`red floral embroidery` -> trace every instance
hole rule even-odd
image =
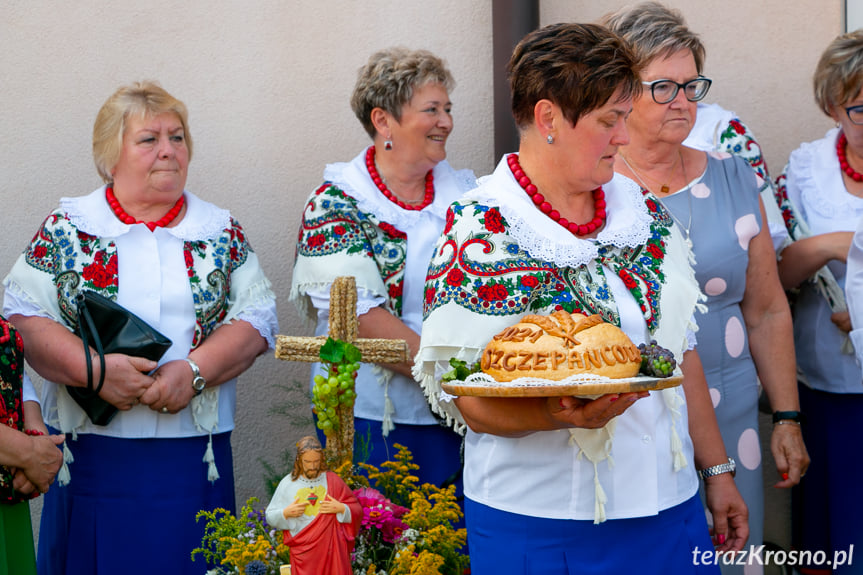
[[[445,227],[443,233],[444,235],[449,234],[453,225],[455,216],[453,210],[448,208],[446,215],[446,220]]]
[[[388,289],[388,294],[390,298],[397,298],[402,296],[403,292],[403,287],[401,283],[397,283],[395,284],[391,284]]]
[[[345,234],[347,230],[346,229],[343,225],[336,225],[333,229],[333,233],[336,235],[340,236]]]
[[[0,424],[17,429],[18,425],[19,417],[18,409],[7,410],[6,401],[0,401]]]
[[[47,254],[47,247],[43,245],[37,245],[33,250],[33,254],[34,258],[39,259],[45,258]]]
[[[446,277],[446,281],[448,285],[455,287],[461,286],[464,279],[464,274],[461,270],[457,269],[453,269],[448,272]]]
[[[661,260],[663,259],[665,254],[661,248],[655,244],[651,243],[647,245],[646,250],[648,252],[656,259]]]
[[[487,301],[495,301],[504,300],[508,297],[509,293],[506,287],[501,284],[496,284],[494,285],[486,285],[480,286],[477,290],[477,296],[481,299]]]
[[[185,264],[187,269],[187,273],[188,277],[193,277],[195,272],[193,268],[194,264],[194,258],[190,250],[184,250],[184,254]]]
[[[308,242],[307,243],[309,247],[317,247],[322,246],[326,241],[326,237],[322,234],[317,234],[308,238]]]
[[[630,274],[623,270],[619,271],[619,275],[622,280],[627,288],[628,289],[632,289],[638,286],[636,281],[632,278]]]
[[[539,285],[539,279],[531,275],[527,275],[520,278],[520,283],[525,287],[529,289],[533,289]]]
[[[434,288],[429,288],[425,290],[425,302],[426,304],[430,304],[433,302],[435,294],[436,293]]]
[[[501,215],[497,208],[491,208],[485,213],[484,222],[485,228],[492,233],[501,233],[505,231]]]
[[[113,284],[113,279],[117,274],[117,257],[116,253],[112,255],[107,264],[101,264],[102,260],[104,260],[105,252],[100,250],[97,254],[93,263],[83,268],[82,275],[86,281],[92,282],[95,287],[101,288],[105,288]]]
[[[385,233],[391,237],[403,239],[407,239],[407,235],[403,232],[399,230],[392,225],[386,222],[382,222],[378,225]]]
[[[736,133],[741,135],[745,134],[745,129],[741,123],[737,120],[733,119],[728,123],[732,126]]]
[[[652,199],[648,198],[645,199],[645,204],[650,212],[654,213],[658,210],[657,205]]]

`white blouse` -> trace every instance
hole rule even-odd
[[[356,200],[359,211],[372,214],[380,221],[391,224],[407,235],[401,321],[416,333],[422,330],[423,291],[426,274],[435,244],[445,226],[446,213],[450,204],[475,185],[473,173],[468,170],[455,170],[444,160],[433,168],[435,191],[434,201],[428,206],[420,211],[402,209],[382,195],[372,181],[365,166],[365,149],[350,162],[330,164],[325,169],[324,178]],[[430,411],[422,391],[416,381],[378,365],[363,363],[358,372],[356,383],[357,395],[354,411],[355,417],[382,422],[385,436],[394,425],[402,424],[419,425],[437,425],[438,421]],[[316,313],[315,336],[326,335],[328,331],[330,282],[301,285],[302,296],[297,299],[308,298]],[[364,278],[358,278],[357,316],[385,303],[385,297],[362,287]],[[311,380],[323,372],[320,362],[312,365]],[[295,268],[294,283],[296,288],[301,274]],[[333,265],[333,260],[318,262],[319,266]]]
[[[497,509],[535,517],[600,521],[654,515],[691,498],[699,489],[694,464],[694,449],[688,433],[688,415],[681,387],[651,393],[601,430],[539,431],[517,439],[466,431],[464,490],[468,498]],[[503,160],[492,175],[481,179],[479,187],[465,195],[467,200],[476,199],[481,205],[498,206],[508,225],[508,239],[498,239],[501,245],[512,239],[534,259],[550,261],[561,267],[575,267],[596,258],[597,248],[595,241],[577,239],[526,203],[526,197]],[[464,428],[463,420],[448,397],[440,391],[439,379],[450,356],[474,362],[493,333],[513,322],[512,317],[481,316],[449,302],[427,314],[414,374],[422,382],[431,403],[459,428]],[[676,225],[667,240],[666,271],[676,279],[664,286],[662,311],[664,322],[653,336],[677,353],[687,349],[693,314],[701,295],[688,262],[691,253]],[[620,175],[603,187],[609,209],[607,223],[598,237],[603,243],[622,247],[642,246],[649,236],[651,219],[637,185]],[[613,272],[605,277],[621,318],[621,327],[636,344],[644,342],[649,331],[636,299]],[[471,231],[471,222],[459,231],[461,242]],[[466,326],[460,330],[446,329],[452,324]]]
[[[61,199],[61,207],[72,216],[79,229],[113,239],[117,248],[118,260],[118,288],[117,303],[129,309],[171,339],[173,344],[160,361],[159,365],[188,356],[194,334],[195,312],[183,251],[185,239],[200,239],[201,229],[211,229],[215,223],[222,229],[230,224],[230,214],[186,191],[187,211],[182,221],[174,228],[157,228],[151,233],[143,224],[127,225],[118,221],[104,200],[104,186],[87,196]],[[77,432],[125,438],[153,438],[198,436],[233,430],[236,401],[236,378],[213,388],[213,404],[218,403],[215,426],[205,430],[196,425],[191,404],[177,414],[163,414],[142,405],[118,413],[107,426],[95,426],[85,416],[80,426],[72,426]],[[22,288],[20,271],[24,255],[6,278],[3,313],[45,317],[56,320],[42,305]],[[267,288],[271,297],[264,304],[257,302],[228,317],[250,322],[273,348],[278,327],[274,294]],[[58,400],[68,400],[60,384],[45,381],[41,392],[43,412],[47,423],[57,425]],[[254,252],[249,252],[246,262],[233,272],[269,286]],[[209,388],[199,398],[210,394]]]
[[[803,144],[791,154],[786,170],[786,187],[789,200],[798,208],[798,214],[806,222],[812,235],[843,231],[854,232],[863,216],[863,199],[848,193],[845,187],[835,148],[840,129],[834,127],[820,140]],[[810,388],[833,393],[863,393],[860,372],[853,355],[844,351],[845,334],[831,320],[832,311],[827,302],[811,283],[805,282],[795,303],[794,331],[799,377]],[[846,267],[844,263],[834,260],[827,264],[841,288],[845,289]],[[862,336],[851,334],[852,340]]]

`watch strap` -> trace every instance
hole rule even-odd
[[[191,359],[187,357],[183,359],[190,365],[193,373],[192,387],[194,391],[196,396],[202,393],[203,389],[206,385],[206,380],[201,375],[200,370],[197,364]],[[199,382],[204,383],[201,386]]]
[[[785,420],[793,421],[798,423],[802,423],[804,418],[803,414],[799,411],[775,411],[772,416],[772,420],[774,424],[780,421]]]
[[[728,456],[728,461],[725,463],[713,466],[700,470],[699,473],[703,479],[705,479],[725,473],[731,473],[733,478],[734,474],[735,476],[736,466],[734,459]]]

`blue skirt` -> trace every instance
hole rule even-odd
[[[502,511],[465,499],[472,575],[602,575],[631,573],[669,575],[720,573],[717,565],[696,565],[693,553],[713,550],[704,512],[699,496],[695,495],[684,503],[663,511],[655,516],[627,519],[610,520],[597,525],[591,520],[563,520],[532,517]]]
[[[394,460],[397,450],[393,444],[405,445],[412,453],[413,461],[420,467],[418,471],[419,484],[430,483],[438,486],[455,482],[461,494],[461,453],[462,437],[447,427],[436,425],[420,425],[398,424],[385,438],[382,433],[382,425],[381,421],[355,418],[354,461],[368,463],[380,469],[383,462]],[[316,433],[322,444],[326,445],[326,438],[322,431],[316,427]]]
[[[193,564],[190,551],[200,546],[205,522],[195,522],[198,511],[220,507],[235,513],[232,451],[229,432],[212,436],[214,454],[221,478],[211,484],[207,479],[207,464],[202,461],[209,437],[153,439],[125,439],[83,434],[68,443],[76,461],[69,465],[72,481],[63,488],[56,484],[45,496],[37,555],[37,566],[39,575],[99,575],[103,574],[150,575],[157,573],[186,574],[204,574],[209,567],[199,555]]]
[[[812,462],[805,476],[792,492],[792,544],[794,548],[813,553],[824,552],[829,560],[840,554],[855,551],[857,555],[851,565],[843,565],[833,571],[837,574],[863,574],[863,499],[860,495],[860,479],[863,475],[863,443],[859,441],[861,421],[863,417],[863,394],[835,394],[812,389],[802,384],[798,386],[801,409],[807,416],[801,428],[804,440]],[[797,568],[803,573],[831,573],[823,564],[806,564]]]

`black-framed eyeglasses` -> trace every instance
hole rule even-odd
[[[845,109],[846,113],[849,119],[853,124],[858,125],[863,125],[863,105],[858,105],[846,108]]]
[[[707,94],[712,83],[711,79],[700,76],[699,77],[681,84],[668,79],[661,79],[650,82],[642,82],[643,85],[650,87],[652,97],[655,102],[659,104],[665,104],[671,102],[677,95],[679,90],[682,88],[685,96],[688,101],[695,102],[702,100]]]

